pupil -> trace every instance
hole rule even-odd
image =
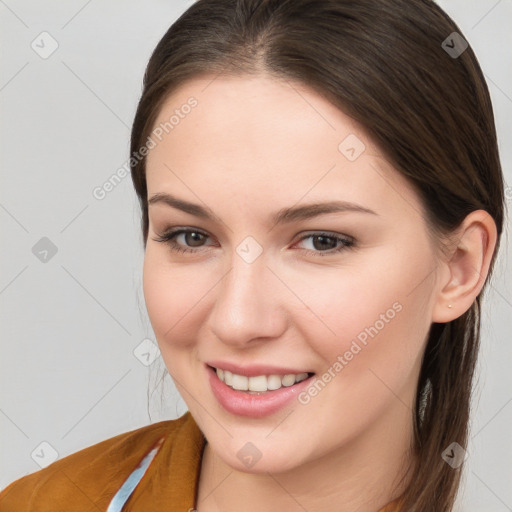
[[[334,247],[336,244],[336,241],[331,237],[321,236],[317,236],[313,238],[315,239],[314,240],[327,241],[331,240],[332,242],[330,245],[332,246],[332,243],[334,243]],[[322,246],[322,242],[319,247],[316,246],[318,245],[314,243],[315,248],[318,249],[324,249],[326,248],[325,244],[323,245]],[[333,247],[327,247],[328,248],[335,248]]]
[[[202,234],[200,233],[194,232],[190,232],[186,234],[192,238],[192,242],[199,242],[197,245],[200,245]],[[189,245],[195,246],[194,243],[193,243]],[[190,240],[187,240],[187,244],[189,241]],[[197,238],[198,237],[200,238]]]

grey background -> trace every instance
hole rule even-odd
[[[128,159],[130,126],[141,90],[143,71],[153,48],[170,25],[192,2],[187,0],[133,2],[88,0],[61,2],[0,0],[1,30],[0,102],[1,184],[0,194],[1,252],[0,301],[1,310],[0,411],[0,488],[45,464],[107,438],[160,420],[176,418],[188,410],[168,377],[160,380],[166,369],[158,355],[144,305],[141,284],[143,255],[138,206],[129,175],[100,201],[93,196],[93,190],[109,179]],[[508,220],[501,255],[484,308],[482,347],[475,398],[471,443],[468,447],[465,477],[459,510],[495,512],[512,511],[512,392],[510,331],[512,314],[511,271],[506,265],[510,249]],[[439,2],[454,19],[477,54],[487,79],[495,110],[502,161],[507,182],[512,185],[512,38],[509,26],[512,15],[512,0],[446,0]],[[50,36],[38,36],[46,30],[59,46],[48,58],[42,58],[31,46],[33,40],[40,53],[52,49]],[[512,202],[512,188],[507,186],[508,207]]]

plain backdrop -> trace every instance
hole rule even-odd
[[[143,253],[139,219],[140,212],[129,175],[100,201],[92,193],[128,160],[130,127],[141,91],[143,72],[151,52],[166,30],[192,2],[173,0],[126,1],[74,0],[70,1],[0,0],[1,32],[0,122],[1,166],[0,210],[1,236],[0,488],[54,460],[113,436],[160,420],[177,418],[187,410],[168,376],[155,348],[154,337],[146,312],[141,287]],[[508,219],[500,258],[488,292],[483,317],[482,351],[478,371],[471,438],[459,510],[474,512],[504,512],[512,510],[512,350],[510,341],[512,309],[511,274],[506,264],[510,250]],[[494,105],[502,162],[507,183],[512,185],[512,38],[510,27],[512,0],[444,0],[439,3],[453,18],[476,53],[486,77]],[[507,186],[508,207],[512,202],[512,188]]]

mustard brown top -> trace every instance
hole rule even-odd
[[[0,512],[96,512],[101,511],[116,512],[122,510],[126,512],[185,512],[195,507],[203,450],[207,440],[188,411],[178,419],[159,422],[113,437],[58,460],[44,469],[25,476],[8,485],[0,494]],[[378,512],[399,512],[397,502],[393,502]]]

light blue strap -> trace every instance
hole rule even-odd
[[[160,448],[160,442],[159,445],[148,453],[134,471],[129,476],[115,495],[110,503],[106,512],[121,512],[125,504],[144,475],[149,465]]]

